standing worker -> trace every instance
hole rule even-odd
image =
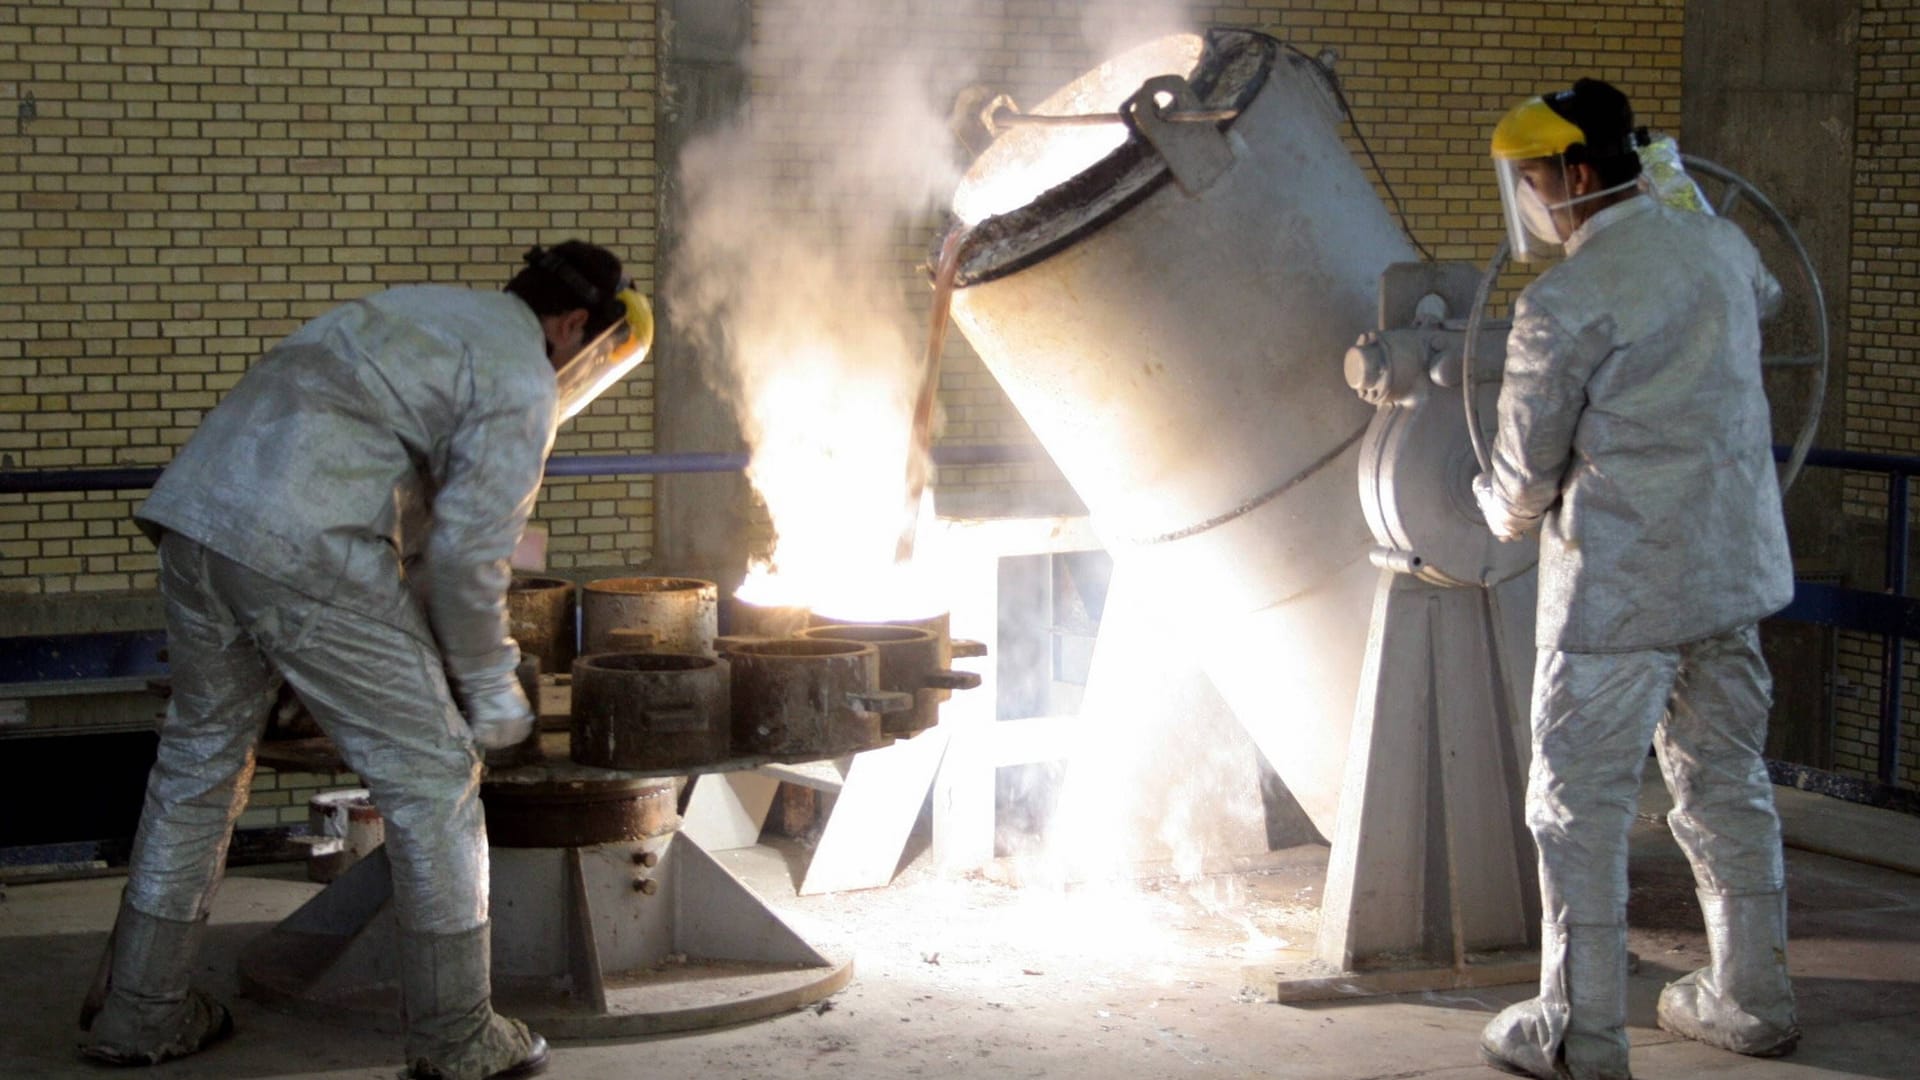
[[[1786,1055],[1799,1040],[1785,957],[1786,913],[1781,835],[1762,754],[1771,690],[1755,624],[1790,601],[1793,583],[1761,376],[1759,320],[1779,302],[1779,288],[1738,226],[1706,214],[1670,208],[1641,192],[1632,113],[1624,94],[1604,82],[1583,78],[1571,88],[1514,107],[1496,126],[1491,145],[1515,257],[1567,256],[1523,290],[1510,332],[1491,472],[1475,479],[1475,494],[1491,530],[1503,540],[1542,530],[1527,821],[1538,845],[1543,918],[1540,996],[1505,1009],[1483,1031],[1482,1054],[1494,1066],[1533,1077],[1628,1078],[1626,1019],[1627,840],[1650,740],[1675,803],[1668,824],[1692,865],[1712,962],[1663,989],[1657,1015],[1666,1030],[1746,1055]]]
[[[536,720],[516,675],[519,651],[507,632],[508,561],[529,518],[558,421],[586,403],[567,399],[579,366],[602,355],[596,335],[638,337],[646,303],[625,290],[619,259],[592,244],[575,241],[527,253],[525,266],[500,293],[441,286],[396,287],[335,308],[304,325],[260,359],[203,422],[160,479],[136,517],[158,544],[173,689],[103,976],[82,1012],[86,1056],[118,1064],[149,1064],[193,1053],[232,1031],[229,1011],[188,983],[235,820],[247,800],[257,743],[282,678],[296,691],[383,812],[393,876],[409,1075],[457,1080],[533,1075],[548,1063],[545,1039],[491,1009],[487,844],[478,792],[482,749],[510,746],[528,737]],[[618,375],[589,380],[585,400]]]

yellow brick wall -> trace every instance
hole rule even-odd
[[[529,244],[582,236],[614,248],[651,290],[656,182],[652,143],[657,25],[652,3],[492,2],[485,0],[13,0],[0,18],[0,468],[163,465],[204,413],[270,343],[316,312],[387,285],[426,281],[499,288]],[[64,593],[151,587],[155,559],[129,521],[139,493],[0,498],[0,593]],[[640,561],[651,546],[651,484],[644,480],[551,484],[538,507],[556,567]],[[628,382],[567,427],[556,452],[644,452],[652,447],[650,380]]]
[[[1840,634],[1833,742],[1833,770],[1869,779],[1879,776],[1879,713],[1882,697],[1883,645],[1878,638],[1860,634]],[[1920,658],[1916,658],[1913,644],[1908,644],[1901,683],[1902,727],[1895,777],[1897,784],[1909,789],[1920,788],[1920,722],[1916,721],[1915,703],[1920,703]]]
[[[358,777],[351,773],[315,773],[279,772],[265,767],[256,771],[245,809],[236,823],[236,828],[249,829],[299,826],[309,824],[309,801],[319,792],[360,787]]]
[[[1508,108],[1527,96],[1569,86],[1582,75],[1606,79],[1622,89],[1633,102],[1640,125],[1679,136],[1684,4],[1672,0],[1647,0],[1612,4],[1471,2],[1451,0],[1319,0],[1313,3],[1252,1],[1211,8],[1215,20],[1264,28],[1310,53],[1329,46],[1339,54],[1336,67],[1357,120],[1405,207],[1414,230],[1438,258],[1483,263],[1500,237],[1499,205],[1485,148],[1492,126]]]
[[[15,111],[31,92],[35,114],[0,139],[0,407],[0,466],[161,465],[260,351],[306,316],[387,284],[425,280],[495,286],[527,243],[578,234],[609,244],[652,286],[655,180],[651,129],[658,25],[652,5],[423,0],[189,4],[37,0],[12,5],[0,27],[0,80]],[[1411,0],[1256,2],[1182,8],[1177,19],[1266,28],[1310,50],[1333,47],[1355,111],[1419,233],[1440,257],[1481,259],[1497,234],[1496,206],[1481,150],[1488,125],[1513,99],[1591,72],[1619,81],[1655,127],[1678,123],[1680,4],[1522,5]],[[29,593],[148,588],[154,560],[128,520],[137,492],[0,498],[0,591]],[[1139,16],[1137,4],[996,0],[924,21],[954,60],[952,80],[1000,84],[1031,101],[1099,59],[1091,40],[1116,41]],[[651,483],[645,477],[551,482],[538,505],[556,569],[638,563],[651,547]],[[941,387],[949,441],[996,443],[1031,439],[991,377],[954,335]],[[556,452],[644,452],[652,447],[652,386],[645,371],[567,427]],[[1028,481],[1045,471],[1018,466],[942,470],[942,485],[975,487]],[[912,278],[936,228],[931,215],[902,229],[895,252]],[[757,48],[776,51],[785,39],[777,13],[817,8],[764,3]],[[813,125],[844,122],[819,115],[795,127],[795,158],[805,158]],[[851,31],[885,36],[896,28],[876,19]],[[910,315],[926,294],[911,285],[902,291]]]
[[[1822,432],[1821,443],[1866,451],[1907,455],[1920,454],[1920,261],[1920,129],[1910,97],[1920,66],[1920,12],[1911,0],[1862,0],[1860,11],[1848,352],[1846,360],[1846,424],[1842,433]],[[1835,729],[1836,769],[1868,777],[1877,772],[1882,649],[1879,640],[1863,635],[1841,635]],[[1903,675],[1902,752],[1896,775],[1905,787],[1920,787],[1920,720],[1913,705],[1920,700],[1920,651],[1910,645]],[[1850,474],[1846,509],[1850,515],[1885,523],[1886,478]]]
[[[1920,68],[1915,62],[1920,43],[1920,14],[1912,0],[1861,0],[1853,216],[1853,275],[1851,283],[1846,446],[1851,449],[1902,454],[1920,454],[1920,269],[1920,125],[1909,97]],[[1878,508],[1883,485],[1872,484],[1867,497]]]

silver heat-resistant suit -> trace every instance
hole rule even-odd
[[[334,309],[300,328],[261,359],[206,418],[137,514],[158,543],[174,686],[134,848],[113,959],[113,991],[94,1029],[95,1039],[138,1047],[182,1023],[180,957],[137,948],[128,926],[199,926],[206,916],[235,820],[246,800],[257,742],[282,676],[295,690],[382,810],[400,926],[410,1061],[426,1060],[448,1076],[484,1075],[526,1051],[526,1029],[491,1012],[486,977],[488,852],[478,791],[481,746],[510,744],[526,734],[534,718],[514,673],[519,653],[507,630],[508,560],[529,516],[555,432],[555,379],[536,314],[511,293],[423,286],[392,289]]]
[[[1771,689],[1754,624],[1792,598],[1792,570],[1772,458],[1769,411],[1761,382],[1759,319],[1777,303],[1780,290],[1737,225],[1635,196],[1595,213],[1568,241],[1569,257],[1523,291],[1509,340],[1490,486],[1508,520],[1491,522],[1498,532],[1542,528],[1528,823],[1538,845],[1544,923],[1540,996],[1501,1012],[1483,1036],[1490,1050],[1540,1076],[1625,1077],[1627,839],[1650,740],[1675,801],[1668,823],[1692,866],[1709,933],[1712,964],[1667,987],[1659,1002],[1660,1022],[1674,1031],[1748,1054],[1787,1049],[1798,1035],[1785,961],[1785,899],[1779,825],[1762,756]]]

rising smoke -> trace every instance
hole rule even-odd
[[[1032,104],[1105,58],[1150,38],[1196,26],[1185,5],[1104,0],[1063,15],[1057,3],[996,0],[768,0],[757,5],[749,106],[736,122],[685,147],[677,179],[686,204],[665,295],[674,323],[700,348],[711,384],[732,404],[752,452],[751,479],[778,533],[774,559],[781,577],[879,576],[892,564],[928,308],[927,259],[969,158],[952,126],[955,96],[983,84]],[[1113,722],[1077,775],[1094,782],[1068,785],[1058,822],[1107,838],[1145,834],[1148,843],[1116,843],[1105,855],[1122,862],[1147,850],[1190,876],[1200,868],[1191,810],[1210,803],[1218,819],[1223,788],[1240,795],[1223,819],[1257,828],[1258,794],[1244,753],[1223,764],[1202,753],[1183,777],[1145,763],[1166,764],[1168,746],[1193,745],[1194,726],[1168,728],[1211,708],[1208,721],[1230,724],[1204,686],[1191,694],[1160,693],[1144,718],[1136,694],[1129,723],[1118,723],[1128,704],[1111,695],[1089,702],[1096,722]],[[1136,633],[1116,636],[1128,654],[1103,661],[1110,668],[1141,670],[1167,655]],[[1065,874],[1079,881],[1100,874],[1083,847]],[[1116,813],[1116,792],[1148,796],[1142,814]]]
[[[775,559],[783,575],[822,577],[851,565],[888,566],[899,529],[911,413],[921,361],[926,288],[914,271],[964,162],[945,121],[953,81],[970,76],[967,61],[935,47],[940,13],[967,6],[926,2],[781,2],[757,6],[749,107],[735,123],[686,147],[678,174],[686,211],[668,285],[669,309],[706,358],[708,380],[733,406],[753,455],[750,476],[779,533]]]
[[[736,122],[685,147],[676,177],[685,207],[665,292],[672,318],[704,356],[709,382],[732,404],[753,455],[750,476],[778,532],[775,562],[783,575],[824,576],[824,566],[890,564],[900,523],[900,491],[909,466],[910,416],[922,369],[929,296],[925,263],[969,157],[951,124],[955,99],[968,86],[987,85],[1031,102],[1116,49],[1191,23],[1183,4],[1094,0],[1074,14],[1043,0],[764,0],[756,5],[748,106]]]

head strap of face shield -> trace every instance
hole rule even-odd
[[[1647,129],[1643,127],[1629,131],[1616,145],[1591,145],[1585,142],[1572,143],[1562,153],[1567,164],[1595,164],[1612,159],[1629,156],[1637,157],[1639,149],[1650,144],[1650,137]]]
[[[582,306],[591,311],[597,311],[605,299],[600,289],[594,285],[569,263],[554,252],[536,245],[528,250],[523,257],[527,264],[552,276],[558,280],[582,302]]]

